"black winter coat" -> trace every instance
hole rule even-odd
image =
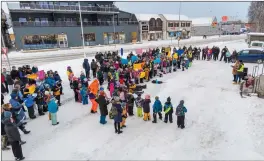
[[[14,82],[11,76],[12,75],[7,74],[6,77],[6,81],[8,85],[14,85]]]
[[[105,96],[99,95],[99,96],[95,101],[99,104],[100,114],[103,116],[107,116],[108,114],[108,112],[107,105],[110,103],[106,100]]]
[[[20,143],[21,139],[20,134],[17,127],[14,123],[9,123],[11,124],[6,124],[5,127],[5,131],[8,138],[8,141],[10,142],[19,141]]]
[[[143,105],[143,112],[145,113],[149,113],[150,111],[150,106],[151,100],[147,99],[146,98],[143,102],[142,107]]]
[[[13,80],[17,77],[19,77],[19,72],[16,70],[12,70],[10,73],[11,77]]]

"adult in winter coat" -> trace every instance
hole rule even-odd
[[[185,113],[187,112],[187,108],[184,106],[184,102],[182,99],[176,109],[177,121],[178,128],[182,128],[181,129],[185,128],[185,123],[184,125],[185,117]]]
[[[11,96],[11,98],[9,102],[10,103],[12,107],[11,110],[14,115],[16,125],[18,126],[20,130],[24,132],[24,134],[27,134],[31,132],[29,131],[27,131],[24,126],[24,121],[26,118],[26,116],[23,110],[23,106],[18,102],[18,95],[17,93],[13,93],[9,96]]]
[[[121,129],[121,125],[120,125],[122,121],[122,113],[123,111],[121,105],[120,98],[116,96],[114,97],[113,108],[112,113],[114,117],[114,121],[115,133],[118,133],[119,134],[123,132],[119,129]]]
[[[4,129],[5,125],[4,126],[3,121],[1,121],[1,144],[2,142],[1,146],[2,144],[1,148],[4,152],[4,150],[8,150],[11,148],[7,147],[7,145],[8,139],[5,131],[5,127]],[[4,109],[2,108],[1,111],[1,119],[4,119]],[[8,107],[8,104],[2,104],[2,107],[4,106],[7,105]]]
[[[159,119],[162,120],[162,112],[161,114],[162,110],[162,105],[161,101],[160,101],[158,96],[156,96],[155,99],[155,101],[153,105],[153,119],[155,119],[151,122],[156,123],[157,123],[157,113],[159,115]]]
[[[165,118],[164,122],[167,123],[168,121],[168,117],[171,124],[172,122],[173,124],[173,118],[172,117],[173,111],[173,107],[171,103],[171,99],[169,96],[167,99],[167,102],[165,102],[164,109],[165,114]]]
[[[12,117],[12,113],[8,111],[5,111],[4,114],[3,122],[5,126],[5,130],[8,140],[10,143],[11,144],[13,153],[17,161],[18,160],[23,160],[26,158],[23,155],[21,145],[21,139],[20,134],[17,127],[13,122]]]
[[[83,66],[84,71],[85,69],[86,78],[88,78],[89,80],[90,76],[90,65],[88,61],[88,59],[84,59]]]
[[[224,62],[226,59],[226,53],[228,50],[226,46],[222,49],[220,60],[221,62],[224,57]]]
[[[237,71],[239,67],[239,61],[237,60],[234,65],[235,66],[230,66],[232,67],[233,81],[234,83],[236,81],[237,73]]]
[[[17,71],[15,66],[13,66],[10,74],[12,79],[15,80],[18,76],[19,78],[19,74],[18,69]]]
[[[99,105],[100,113],[101,114],[100,118],[100,122],[101,124],[105,124],[107,123],[106,118],[107,114],[108,116],[108,111],[107,106],[109,103],[106,99],[104,91],[100,91],[99,97],[96,99],[96,101]]]
[[[6,83],[5,77],[3,73],[1,73],[1,93],[5,93],[8,92],[8,86],[7,88],[5,81]]]
[[[7,72],[6,75],[6,82],[8,86],[8,91],[11,92],[12,92],[12,91],[14,88],[14,82],[9,72]]]
[[[92,59],[91,66],[92,71],[93,73],[93,77],[96,78],[96,75],[97,65],[94,59]]]

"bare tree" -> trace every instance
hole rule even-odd
[[[262,1],[254,1],[256,2],[251,2],[251,3],[248,10],[248,15],[249,23],[251,23],[255,24],[256,28],[256,31],[259,32],[264,32],[264,2]]]

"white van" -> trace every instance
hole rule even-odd
[[[250,46],[248,47],[253,48],[264,48],[264,41],[251,41]]]

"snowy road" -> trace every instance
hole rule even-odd
[[[43,65],[48,63],[61,61],[70,60],[81,58],[83,57],[83,51],[85,52],[88,57],[93,56],[96,52],[113,51],[120,50],[121,47],[124,48],[124,52],[131,52],[131,51],[135,52],[136,49],[141,48],[146,49],[160,47],[166,45],[173,45],[177,46],[177,41],[173,39],[172,43],[169,41],[155,41],[142,44],[135,44],[133,45],[125,44],[121,46],[120,45],[114,46],[97,47],[86,49],[73,49],[69,50],[51,51],[47,52],[31,53],[11,53],[9,56],[11,66],[16,65],[14,66],[19,66],[27,64],[32,65]],[[199,45],[213,42],[217,42],[235,40],[239,40],[244,41],[245,37],[245,35],[231,35],[233,36],[210,37],[207,39],[200,39],[195,37],[192,39],[188,39],[180,41],[180,46],[187,45],[185,46],[194,45]],[[7,67],[9,65],[8,64],[5,57],[3,57],[3,66]]]
[[[47,116],[42,116],[28,123],[27,128],[32,131],[29,135],[22,134],[22,138],[28,142],[23,146],[23,150],[26,160],[142,160],[206,160],[204,159],[213,160],[263,160],[264,158],[264,101],[255,97],[241,99],[238,93],[238,85],[232,85],[231,64],[226,64],[222,62],[195,61],[190,69],[184,72],[180,71],[166,75],[160,79],[167,83],[159,85],[149,84],[145,92],[152,95],[152,104],[154,96],[159,96],[163,104],[169,95],[175,108],[181,99],[185,100],[188,111],[186,118],[186,129],[182,130],[176,127],[176,116],[173,124],[166,124],[160,121],[156,125],[149,122],[144,122],[142,118],[130,117],[127,120],[127,127],[121,135],[114,134],[114,128],[113,121],[108,119],[107,125],[99,125],[99,114],[92,115],[89,113],[91,104],[84,106],[71,101],[60,108],[58,114],[58,118],[61,123],[57,126],[51,126]],[[73,71],[79,74],[81,60],[71,60],[73,61],[61,62],[42,66],[43,69],[63,68],[58,70],[64,80],[66,80],[65,71],[67,65],[72,65]],[[4,151],[2,154],[2,160],[13,160],[12,151]],[[229,42],[227,47],[232,48],[243,48],[245,44],[234,42]],[[252,71],[253,64],[246,64],[250,71]],[[217,44],[222,48],[226,43]],[[64,93],[72,93],[66,88]]]

